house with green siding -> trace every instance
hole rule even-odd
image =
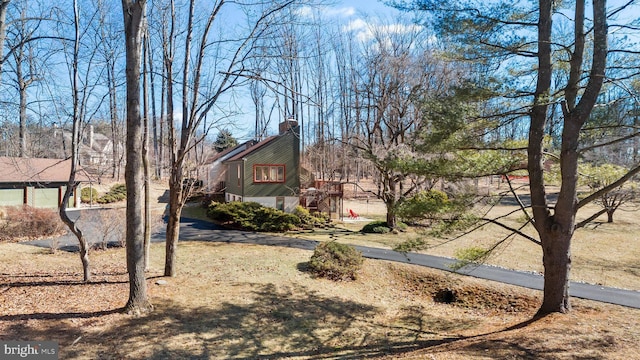
[[[279,209],[291,213],[299,203],[300,189],[300,129],[296,121],[288,120],[280,124],[279,135],[269,137],[224,161],[226,168],[225,201],[257,202],[264,206]]]
[[[68,183],[72,160],[35,158],[0,157],[0,206],[19,206],[26,205],[39,208],[58,208],[62,201]],[[80,206],[79,189],[80,181],[87,181],[88,177],[83,173],[79,173],[76,177],[78,181],[74,185],[74,190],[69,200],[68,208]]]

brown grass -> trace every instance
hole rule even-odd
[[[396,234],[363,234],[358,232],[367,221],[338,223],[338,231],[330,230],[320,230],[291,235],[320,241],[335,240],[354,245],[381,247],[390,249],[407,240],[421,239],[428,244],[427,248],[418,252],[454,258],[458,250],[473,247],[490,248],[500,241],[504,240],[488,258],[485,263],[512,269],[543,273],[541,248],[536,244],[517,236],[509,237],[509,231],[491,224],[481,229],[455,239],[447,238],[436,238],[425,233],[429,230],[412,229]],[[576,231],[572,244],[572,261],[571,280],[635,290],[640,290],[640,243],[638,239],[640,224],[637,219],[638,212],[617,211],[613,223],[606,223],[606,214],[586,227]],[[361,214],[368,213],[368,218],[383,219],[385,209],[379,200],[371,200],[345,201],[345,208],[353,208]],[[594,205],[590,205],[580,210],[577,217],[580,221],[599,209]],[[492,209],[488,217],[513,211],[514,207],[497,206]],[[515,228],[521,224],[521,212],[508,217],[505,222]],[[533,226],[529,226],[523,230],[537,239]]]
[[[534,322],[529,322],[539,303],[539,292],[473,279],[404,264],[367,260],[357,281],[337,282],[314,278],[304,270],[312,252],[296,249],[220,243],[190,242],[180,244],[178,251],[178,275],[163,285],[155,284],[162,272],[163,244],[152,246],[152,268],[149,274],[149,293],[156,310],[145,317],[130,317],[118,311],[126,303],[128,291],[124,248],[93,252],[91,256],[95,279],[92,284],[81,284],[81,266],[76,254],[63,253],[49,254],[44,250],[17,244],[0,244],[0,339],[53,340],[60,342],[60,359],[252,359],[256,358],[335,359],[339,358],[474,359],[516,358],[521,359],[629,359],[636,355],[640,341],[640,311],[575,299],[575,311],[568,315],[553,315]],[[452,301],[443,301],[442,290],[451,290],[455,295]]]

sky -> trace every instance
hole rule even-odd
[[[372,37],[371,30],[371,24],[378,21],[382,21],[387,24],[395,19],[400,12],[395,9],[388,6],[377,0],[330,0],[331,4],[320,7],[320,14],[329,21],[341,24],[345,31],[351,31],[357,40],[365,42]],[[229,129],[235,137],[242,141],[252,139],[254,130],[254,104],[248,99],[242,107],[244,113],[235,117],[234,125]],[[277,132],[279,122],[272,118],[269,129],[271,135]],[[314,10],[309,9],[302,12],[302,16],[307,16],[312,19]]]

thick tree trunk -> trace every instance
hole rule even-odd
[[[396,183],[391,179],[387,179],[384,185],[385,192],[383,196],[386,207],[387,213],[386,218],[387,226],[392,229],[396,227],[397,223],[396,208],[397,203],[396,198]]]
[[[142,215],[143,194],[142,163],[143,158],[142,149],[142,120],[140,112],[140,69],[141,47],[141,30],[146,10],[146,1],[122,0],[126,43],[127,112],[127,129],[126,144],[127,160],[125,170],[125,175],[127,194],[127,202],[126,217],[127,221],[126,236],[126,246],[127,268],[129,275],[129,298],[124,310],[131,314],[142,314],[152,310],[152,306],[148,300],[146,278],[145,280],[144,242],[143,233],[144,223]]]
[[[543,302],[538,311],[539,316],[554,312],[564,313],[571,310],[569,294],[569,278],[571,266],[571,262],[570,245],[573,232],[567,233],[562,233],[554,230],[550,230],[545,233],[541,234],[543,253],[544,277],[544,291]]]

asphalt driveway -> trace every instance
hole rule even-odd
[[[313,250],[318,243],[317,241],[270,235],[254,232],[230,230],[217,226],[209,222],[195,219],[181,218],[180,241],[203,241],[252,244],[287,247],[308,250]],[[510,270],[493,266],[483,265],[474,265],[463,268],[456,272],[470,276],[538,290],[543,290],[543,278],[540,274]],[[636,308],[640,308],[640,292],[575,282],[570,283],[570,294],[575,297],[609,303]],[[451,272],[451,264],[456,263],[454,259],[415,253],[401,253],[386,249],[360,246],[355,246],[367,258],[384,260],[412,264]],[[100,232],[96,225],[95,216],[91,216],[91,212],[104,210],[96,209],[69,212],[71,218],[78,219],[85,235],[90,242],[100,242],[101,236]],[[54,239],[59,249],[67,251],[78,251],[77,240],[71,233]],[[163,226],[162,229],[152,234],[152,242],[164,242],[166,234]],[[24,242],[27,244],[44,247],[52,247],[52,239]],[[107,242],[112,242],[117,240],[107,238]]]

